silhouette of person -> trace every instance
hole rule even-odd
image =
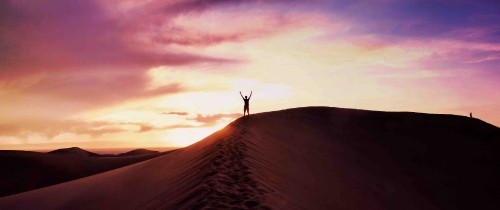
[[[472,111],[470,114],[471,119],[473,116],[472,115]]]
[[[249,115],[250,115],[249,112],[249,101],[252,95],[252,90],[249,97],[245,96],[242,95],[241,90],[240,93],[241,96],[244,101],[244,117],[246,113]]]

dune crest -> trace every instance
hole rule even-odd
[[[201,141],[190,146],[154,159],[78,180],[0,199],[0,209],[38,209],[42,207],[59,209],[219,209],[498,209],[500,202],[495,198],[499,193],[500,133],[499,128],[478,120],[460,116],[426,114],[403,112],[395,113],[321,107],[306,107],[252,115],[239,119]]]

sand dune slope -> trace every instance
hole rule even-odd
[[[479,120],[459,116],[379,112],[321,107],[307,107],[259,114],[239,119],[218,132],[193,145],[154,159],[78,180],[0,199],[0,209],[214,209],[420,209],[500,209],[499,193],[500,129]]]

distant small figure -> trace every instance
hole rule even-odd
[[[249,97],[245,96],[243,96],[240,90],[240,94],[242,98],[244,101],[244,116],[246,116],[246,112],[249,116],[250,115],[249,112],[249,101],[252,95],[252,90]]]
[[[472,118],[473,118],[472,113],[471,111],[470,116]]]

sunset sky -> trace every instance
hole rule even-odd
[[[445,0],[421,1],[404,0],[340,1],[309,0],[305,1],[173,0],[39,0],[0,0],[0,149],[24,149],[57,148],[66,145],[90,148],[111,147],[174,147],[190,145],[242,115],[243,103],[238,92],[242,91],[246,95],[253,90],[250,113],[305,106],[326,106],[391,111],[407,111],[467,115],[472,112],[474,116],[494,125],[500,126],[500,5],[499,1],[449,1]]]

